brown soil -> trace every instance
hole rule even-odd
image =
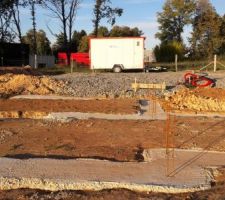
[[[38,100],[22,99],[14,100],[16,99],[5,100],[1,100],[0,98],[0,111],[19,111],[23,112],[27,111],[48,112],[77,112],[108,113],[129,114],[133,114],[137,113],[138,109],[138,101],[135,99],[126,99],[120,100],[122,99],[102,100]]]
[[[89,120],[79,120],[68,123],[52,122],[33,120],[19,120],[11,120],[9,121],[0,121],[0,156],[8,156],[21,158],[38,157],[68,158],[81,157],[89,157],[104,158],[112,160],[125,161],[131,161],[141,159],[140,154],[143,148],[160,148],[164,146],[164,134],[163,132],[165,121],[127,121]],[[192,118],[178,118],[176,123],[175,138],[177,148],[201,148],[209,150],[225,151],[225,134],[224,132],[225,120],[218,119]]]
[[[55,80],[45,76],[36,76],[20,74],[19,75],[9,74],[3,74],[5,75],[0,75],[0,97],[8,98],[9,97],[14,95],[25,94],[38,94],[42,95],[51,94],[62,94],[65,92],[63,91],[66,86],[62,81]]]
[[[225,166],[223,167],[218,169],[217,172],[215,179],[216,179],[217,184],[222,183],[220,182],[225,182]]]
[[[216,99],[220,100],[225,101],[225,89],[215,88],[199,88],[193,91],[195,95],[196,94],[198,96],[208,98]]]
[[[18,74],[33,75],[42,75],[42,73],[29,66],[24,66],[26,67],[0,67],[0,75],[9,74],[7,73],[14,74]]]
[[[184,88],[175,92],[174,94],[170,94],[166,96],[165,101],[163,104],[163,106],[171,109],[176,111],[193,112],[210,112],[225,113],[225,91],[224,89],[214,88],[200,88],[192,90],[185,88]]]

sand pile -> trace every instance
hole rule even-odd
[[[172,94],[170,94],[165,97],[166,103],[168,105],[173,109],[182,111],[182,110],[198,112],[225,112],[225,91],[224,89],[214,88],[200,88],[192,90],[185,88],[184,88],[177,91]]]
[[[25,94],[48,95],[46,94],[62,94],[64,93],[64,89],[66,86],[63,81],[61,81],[55,80],[45,76],[34,76],[21,74],[19,75],[10,74],[6,74],[4,75],[0,75],[0,97],[2,97],[6,98],[14,95]]]

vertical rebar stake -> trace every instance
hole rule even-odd
[[[151,105],[150,109],[151,111],[151,115],[152,119],[156,119],[157,109],[157,104],[156,91],[154,87],[153,88],[153,94],[150,94],[150,99]]]
[[[175,116],[172,116],[170,112],[170,109],[167,109],[167,116],[164,133],[165,133],[166,153],[166,176],[169,177],[174,177],[174,172],[173,174],[175,167],[175,162],[174,164],[175,155],[174,151],[175,146],[174,141],[174,132]]]

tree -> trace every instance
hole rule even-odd
[[[110,32],[107,27],[103,26],[100,26],[98,29],[98,37],[109,37],[110,33]],[[93,31],[92,35],[95,36],[95,34]]]
[[[177,54],[179,58],[180,59],[182,60],[184,56],[185,52],[185,48],[182,42],[174,41],[170,41],[172,42],[162,43],[154,48],[154,53],[158,62],[170,62],[174,61],[175,55]]]
[[[110,32],[110,36],[113,37],[138,37],[143,35],[143,32],[136,27],[135,28],[131,28],[127,26],[121,26],[123,27],[118,26],[114,26]]]
[[[98,29],[98,37],[109,37],[110,32],[107,27],[103,26],[100,26]],[[95,30],[93,30],[93,31],[90,35],[91,37],[95,37]]]
[[[46,0],[44,3],[44,5],[48,10],[52,12],[52,17],[56,18],[57,19],[61,21],[62,27],[63,38],[63,42],[64,48],[68,48],[68,43],[71,43],[72,39],[72,32],[77,11],[81,2],[81,0]]]
[[[12,15],[12,21],[15,26],[16,27],[12,29],[12,30],[18,38],[20,42],[21,44],[22,42],[22,33],[21,28],[20,11],[20,7],[24,7],[28,5],[26,4],[29,2],[22,0],[11,0],[12,4],[11,2],[10,8]]]
[[[81,41],[82,39],[82,37],[87,36],[87,35],[86,31],[82,30],[80,31],[74,31],[73,34],[71,44],[71,51],[77,52]]]
[[[31,7],[31,13],[32,19],[31,17],[32,21],[33,31],[32,37],[33,47],[32,52],[33,50],[33,54],[37,54],[37,42],[36,27],[36,14],[35,10],[36,0],[29,0],[29,3]]]
[[[220,54],[225,55],[225,15],[221,18],[222,22],[221,20],[220,33],[222,42],[221,45],[219,52],[220,50]]]
[[[82,37],[86,36],[88,34],[83,30],[79,31],[74,31],[73,34],[71,43],[69,44],[70,46],[70,51],[73,52],[77,52],[81,41]],[[54,51],[59,52],[57,51],[66,52],[67,50],[64,46],[64,34],[62,33],[56,35],[56,41],[54,45],[53,46]]]
[[[64,45],[64,35],[62,32],[58,34],[56,34],[56,41],[53,45],[54,50],[57,51],[65,51],[67,50],[63,49]]]
[[[0,5],[0,9],[3,8],[4,8],[5,12],[5,14],[8,13],[4,17],[8,16],[8,21],[5,17],[5,22],[7,21],[7,24],[6,22],[8,33],[11,35],[13,35],[13,38],[18,37],[19,40],[22,44],[22,34],[21,27],[20,12],[20,8],[23,7],[31,6],[32,22],[33,26],[34,25],[33,29],[36,29],[35,14],[35,9],[34,5],[37,3],[41,3],[41,0],[3,0],[3,1]],[[35,39],[34,42],[35,44]],[[35,30],[34,32],[36,32]]]
[[[119,8],[114,8],[110,7],[111,1],[109,0],[96,0],[95,3],[94,9],[93,11],[94,15],[94,19],[92,21],[94,25],[94,36],[97,37],[99,36],[99,25],[102,19],[105,18],[108,20],[106,21],[112,25],[114,25],[116,21],[116,17],[119,16],[121,16],[123,12],[123,9]]]
[[[13,2],[10,0],[2,0],[2,2],[0,4],[0,42],[12,42],[14,40],[15,36],[11,31],[12,27],[11,21],[12,19],[12,13],[10,9],[11,6]]]
[[[213,56],[213,54],[217,54],[219,53],[222,42],[221,31],[221,26],[222,22],[221,17],[217,14],[215,10],[209,1],[205,0],[200,0],[197,6],[195,17],[193,23],[193,29],[192,36],[190,40],[191,44],[191,53],[192,57],[199,58],[209,58]]]
[[[72,31],[73,29],[77,11],[82,0],[47,0],[45,1],[44,2],[44,7],[48,9],[48,10],[52,12],[52,17],[56,18],[56,19],[60,20],[60,21],[62,25],[63,41],[63,50],[64,48],[67,54],[67,59],[70,65],[70,55],[71,49],[72,35]],[[56,34],[53,35],[57,36]]]
[[[50,55],[51,53],[50,41],[49,40],[46,35],[46,33],[42,30],[37,31],[36,33],[37,43],[37,47],[34,46],[33,39],[33,31],[31,28],[22,39],[25,44],[29,44],[30,48],[30,52],[34,54],[35,52],[35,48],[37,48],[37,55]]]
[[[160,31],[156,34],[156,37],[160,39],[162,43],[166,42],[169,42],[175,40],[179,42],[182,42],[182,35],[184,28],[184,26],[191,23],[193,14],[194,14],[195,8],[195,1],[193,0],[166,0],[166,1],[163,7],[163,11],[160,13],[158,13],[158,18],[157,20],[160,25],[159,28]]]
[[[87,36],[83,36],[81,40],[78,48],[78,52],[86,52],[87,53],[89,49],[89,43],[88,45],[89,41],[89,37]]]

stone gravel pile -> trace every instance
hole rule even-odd
[[[144,83],[161,83],[166,82],[167,86],[172,86],[176,85],[180,77],[180,74],[174,74],[175,78],[171,78],[171,73],[156,73],[152,74],[140,73],[123,73],[119,74],[107,73],[89,74],[76,73],[72,74],[67,74],[54,77],[60,80],[64,80],[70,87],[66,92],[70,95],[80,97],[108,97],[112,98],[119,97],[129,97],[133,96],[133,91],[130,84],[134,83],[136,77],[137,82]],[[139,90],[136,95],[146,95],[150,91],[144,90]]]
[[[132,83],[135,83],[135,77],[138,83],[161,83],[165,82],[168,90],[176,90],[181,86],[178,84],[183,82],[183,76],[185,72],[180,72],[176,73],[172,72],[164,72],[162,73],[122,73],[118,74],[112,73],[77,73],[60,75],[52,77],[48,76],[36,76],[20,74],[8,74],[0,75],[0,97],[10,97],[15,95],[26,94],[34,94],[47,95],[51,94],[64,95],[86,98],[90,97],[106,98],[129,97],[133,97],[134,93],[131,87]],[[225,88],[225,72],[217,73],[209,76],[217,79],[217,87],[221,88]],[[135,94],[138,96],[146,96],[151,92],[148,90],[141,89]],[[163,93],[160,91],[155,91],[159,96]]]
[[[185,72],[180,72],[176,73],[172,72],[162,72],[160,73],[122,73],[118,74],[112,73],[77,73],[60,75],[53,77],[59,80],[64,80],[67,84],[69,86],[65,92],[69,95],[79,97],[108,97],[112,98],[119,97],[129,97],[133,96],[133,92],[131,86],[132,83],[134,83],[136,77],[137,82],[146,83],[160,83],[165,82],[169,90],[175,87],[179,87],[179,83],[183,82],[183,76]],[[225,72],[219,73],[215,74],[211,74],[210,77],[218,78],[217,83],[217,87],[225,88]],[[137,95],[146,95],[150,92],[147,90],[138,90]],[[157,93],[159,94],[162,92],[158,91]]]

